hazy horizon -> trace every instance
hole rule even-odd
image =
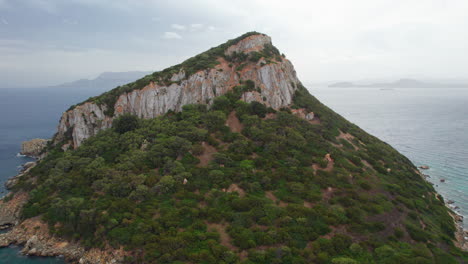
[[[106,71],[108,72],[103,72],[91,77],[85,77],[58,83],[53,83],[40,86],[35,85],[33,86],[0,86],[0,89],[30,89],[53,88],[57,87],[61,88],[76,87],[72,85],[80,84],[83,82],[106,81],[125,80],[119,85],[132,82],[148,74],[153,73],[150,71],[134,71],[112,72]],[[302,83],[308,88],[312,88],[308,86],[320,86],[327,87],[330,85],[340,83],[351,83],[357,85],[369,85],[383,83],[392,83],[400,81],[400,80],[409,79],[422,82],[441,84],[460,84],[465,85],[468,89],[468,78],[461,79],[455,78],[451,79],[437,78],[417,79],[406,77],[401,77],[397,78],[365,78],[349,80],[334,80],[312,81],[307,81]],[[103,90],[101,92],[117,87],[117,83],[116,85],[107,87]]]
[[[301,80],[306,83],[348,81],[364,79],[393,80],[404,78],[423,79],[468,80],[468,54],[464,51],[468,43],[468,36],[464,31],[468,24],[465,13],[468,8],[468,2],[459,0],[447,2],[442,0],[392,1],[387,0],[375,1],[367,0],[358,2],[344,1],[290,1],[286,4],[282,1],[244,0],[233,2],[208,0],[192,1],[170,1],[78,0],[67,1],[49,0],[26,0],[22,1],[0,0],[0,87],[37,87],[53,85],[84,79],[93,79],[103,72],[157,71],[181,62],[186,59],[249,31],[257,31],[271,35],[274,45],[292,61]]]

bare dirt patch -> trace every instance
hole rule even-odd
[[[356,146],[353,142],[353,141],[355,137],[352,135],[348,133],[345,133],[340,130],[340,134],[336,137],[337,140],[342,139],[346,140],[348,142],[353,146],[355,150],[359,150],[359,146]]]
[[[230,128],[232,132],[240,133],[243,129],[244,128],[239,119],[237,118],[236,113],[235,111],[232,111],[228,116],[226,123],[226,125]]]
[[[232,245],[230,236],[229,235],[226,231],[226,224],[212,223],[206,223],[208,227],[208,230],[215,231],[220,235],[220,244],[228,248],[233,251],[237,251],[238,249],[236,246]]]
[[[373,167],[368,161],[361,159],[361,161],[364,165],[365,167],[370,169],[373,170],[375,169]]]
[[[327,189],[322,191],[322,195],[323,199],[327,201],[332,197],[335,190],[333,187],[328,187]]]
[[[309,123],[314,124],[321,124],[321,120],[316,116],[311,120],[309,120]]]
[[[207,166],[209,162],[213,160],[213,154],[218,152],[216,148],[210,145],[206,142],[202,142],[202,146],[204,150],[202,154],[196,157],[200,160],[200,164],[199,162],[198,167]]]

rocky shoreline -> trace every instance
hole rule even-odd
[[[28,194],[24,192],[10,193],[0,200],[0,230],[9,229],[8,232],[0,234],[0,248],[16,245],[23,246],[20,253],[30,256],[53,257],[63,257],[68,263],[91,264],[97,264],[112,263],[114,264],[123,263],[125,252],[122,248],[116,249],[109,247],[102,250],[98,249],[86,249],[80,245],[77,241],[71,242],[60,238],[50,234],[48,225],[38,217],[28,219],[21,221],[20,216],[22,207],[28,201]],[[9,190],[17,184],[20,178],[27,174],[46,154],[43,150],[49,140],[37,139],[22,143],[21,154],[37,159],[36,161],[25,163],[19,173],[6,181],[4,186]]]
[[[449,209],[449,213],[453,219],[456,229],[455,234],[455,240],[454,242],[455,246],[459,248],[464,251],[468,251],[468,230],[464,230],[464,217],[454,210],[459,207],[454,205],[455,201],[451,200],[445,200],[445,196],[444,198],[445,206]],[[427,179],[431,177],[428,175],[423,173],[420,170],[428,170],[429,166],[425,165],[423,166],[419,166],[417,171],[420,176],[426,181],[431,184],[435,185]],[[436,192],[436,194],[440,194]]]
[[[28,199],[28,195],[23,192],[18,192],[8,201],[0,200],[0,222],[3,226],[7,225],[11,227],[9,231],[0,235],[0,247],[7,247],[11,245],[18,245],[23,246],[21,253],[30,256],[53,257],[63,257],[69,263],[89,264],[114,263],[114,264],[123,263],[125,252],[122,248],[118,249],[108,248],[102,250],[98,249],[86,249],[80,245],[77,241],[73,242],[68,241],[50,234],[48,225],[38,217],[27,219],[21,222],[19,218],[21,209]]]
[[[468,230],[465,230],[463,224],[463,216],[460,215],[455,212],[451,211],[451,215],[454,220],[456,227],[455,237],[456,239],[455,245],[459,248],[464,251],[468,251]]]
[[[28,162],[23,165],[21,170],[20,173],[8,179],[4,184],[7,189],[10,189],[17,184],[18,180],[23,176],[29,172],[32,168],[36,166],[37,162],[38,161],[31,161],[33,162]]]

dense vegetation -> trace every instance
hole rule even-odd
[[[87,140],[78,149],[64,152],[57,145],[15,188],[30,191],[30,199],[23,211],[24,219],[40,215],[49,225],[52,233],[82,242],[87,247],[123,246],[132,253],[127,262],[168,263],[389,263],[457,263],[467,257],[452,245],[454,225],[440,196],[435,196],[432,186],[422,179],[411,162],[388,145],[369,135],[324,106],[299,85],[292,108],[304,108],[317,114],[316,122],[311,123],[297,117],[287,108],[276,111],[257,102],[248,104],[239,100],[242,90],[255,88],[249,82],[218,98],[210,108],[205,105],[186,105],[181,113],[170,113],[151,120],[141,120],[134,116],[121,116],[112,127]],[[239,134],[225,124],[228,117],[235,120],[234,113],[240,121]],[[324,158],[329,153],[333,161]]]
[[[225,43],[210,49],[181,63],[157,72],[148,75],[134,82],[121,86],[95,97],[92,97],[82,103],[89,102],[93,102],[99,105],[104,105],[106,108],[105,114],[112,117],[114,113],[114,106],[119,96],[137,89],[141,89],[153,82],[163,86],[168,86],[174,83],[180,83],[180,81],[172,81],[171,79],[174,74],[183,73],[186,78],[201,70],[213,68],[219,64],[218,58],[223,58],[228,61],[237,64],[236,69],[240,70],[242,66],[249,60],[255,62],[259,61],[263,57],[268,64],[274,59],[279,60],[283,59],[278,50],[272,44],[267,44],[261,52],[252,52],[248,54],[242,53],[235,53],[228,56],[225,52],[227,48],[252,35],[262,35],[261,33],[255,32],[249,32],[237,38],[230,40]],[[74,105],[69,108],[70,110],[78,105]]]

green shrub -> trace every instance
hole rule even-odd
[[[117,133],[122,134],[126,133],[127,132],[132,131],[138,128],[139,126],[139,120],[137,116],[129,114],[125,114],[113,120],[112,126]]]

